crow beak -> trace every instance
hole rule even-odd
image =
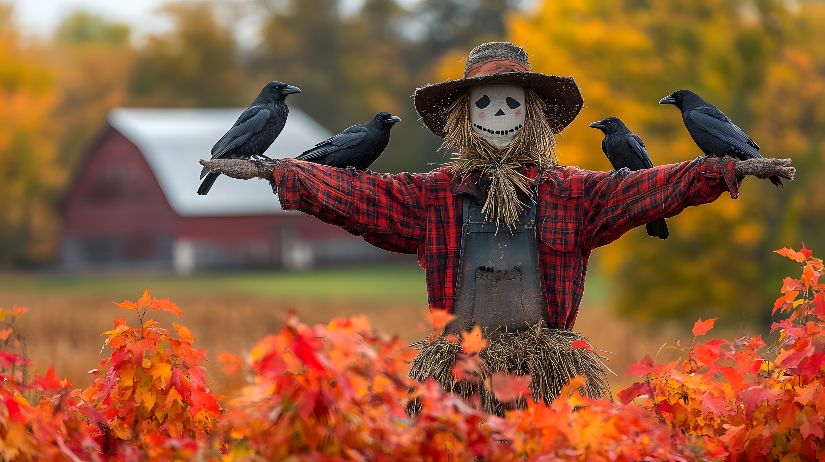
[[[390,118],[386,119],[386,123],[393,124],[397,123],[401,121],[401,118],[397,116],[391,116]]]
[[[675,104],[676,102],[675,98],[670,95],[669,95],[665,97],[664,96],[661,100],[660,98],[659,104]]]
[[[605,128],[605,126],[602,121],[595,121],[597,122],[593,122],[588,126],[591,128],[600,129],[600,130]]]
[[[300,93],[302,92],[300,88],[291,85],[287,85],[281,92],[283,95],[287,95],[296,93]]]

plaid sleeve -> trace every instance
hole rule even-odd
[[[587,199],[585,207],[585,238],[590,249],[610,243],[629,230],[657,219],[675,216],[687,207],[712,202],[725,191],[729,191],[732,198],[738,198],[740,181],[736,178],[733,159],[701,157],[691,161],[635,171],[621,170],[609,172],[594,172],[586,179],[584,188]]]
[[[415,253],[424,237],[426,211],[422,204],[423,181],[420,175],[407,173],[385,174],[330,167],[308,162],[291,159],[281,159],[273,170],[274,182],[283,210],[299,210],[317,217],[323,221],[338,226],[355,235],[362,235],[366,241],[383,249],[403,253]]]

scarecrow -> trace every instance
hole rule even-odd
[[[705,157],[646,170],[601,172],[559,166],[555,150],[555,137],[578,116],[584,102],[574,79],[532,72],[525,50],[509,42],[484,43],[470,52],[463,78],[425,86],[415,91],[415,106],[425,126],[444,139],[443,146],[454,153],[447,165],[424,174],[385,174],[329,167],[288,158],[271,162],[240,160],[200,161],[212,170],[238,179],[263,178],[269,180],[284,209],[300,210],[342,228],[385,250],[415,254],[426,273],[429,307],[449,310],[455,317],[444,331],[449,334],[480,327],[490,343],[481,353],[480,381],[458,382],[452,372],[460,346],[443,336],[415,343],[420,352],[411,367],[411,376],[421,382],[432,377],[446,389],[465,395],[478,393],[485,411],[501,414],[505,408],[483,384],[495,371],[530,375],[533,399],[551,402],[570,378],[582,374],[586,379],[585,395],[602,398],[610,395],[602,358],[593,350],[570,345],[583,337],[572,331],[583,293],[590,251],[613,241],[632,228],[680,213],[684,208],[713,201],[726,191],[735,199],[744,175],[793,177],[793,167],[784,159],[754,159],[743,161]]]

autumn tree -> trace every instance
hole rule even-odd
[[[821,104],[825,82],[825,35],[819,25],[825,14],[825,5],[817,2],[796,4],[774,1],[639,2],[626,0],[615,2],[542,2],[534,11],[513,17],[508,24],[509,39],[525,46],[537,71],[576,77],[587,103],[579,118],[565,131],[559,143],[560,159],[565,164],[605,170],[611,168],[598,147],[602,135],[587,127],[589,122],[611,115],[620,116],[645,142],[656,165],[692,159],[701,154],[689,137],[676,110],[655,104],[661,97],[679,88],[690,88],[714,102],[759,142],[766,156],[794,157],[800,179],[778,190],[763,182],[745,181],[740,201],[724,199],[697,209],[689,209],[670,221],[671,235],[667,242],[652,240],[642,231],[632,231],[617,243],[594,253],[615,277],[618,309],[646,320],[690,316],[725,307],[738,307],[726,317],[728,322],[748,323],[761,318],[763,325],[770,301],[777,269],[765,250],[798,240],[821,243],[822,205],[814,186],[822,176],[822,135],[825,124]]]
[[[124,104],[129,77],[133,69],[134,54],[130,41],[131,30],[127,25],[108,21],[99,16],[77,10],[69,16],[57,27],[50,50],[53,62],[58,65],[60,76],[58,83],[59,101],[54,111],[55,125],[59,131],[57,145],[64,170],[71,173],[96,134],[100,131],[110,109]]]
[[[246,83],[240,65],[237,46],[231,27],[218,21],[211,3],[170,3],[161,10],[173,23],[172,31],[150,36],[144,46],[138,51],[134,71],[131,76],[129,103],[144,106],[171,107],[177,106],[206,107],[239,106],[254,98],[262,85]]]
[[[0,208],[0,266],[41,259],[53,252],[53,238],[56,222],[52,206],[64,172],[58,166],[55,145],[56,128],[51,122],[51,116],[58,101],[57,74],[54,65],[49,61],[45,47],[41,44],[23,40],[13,21],[11,7],[0,2],[0,195],[4,204]]]

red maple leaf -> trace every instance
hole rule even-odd
[[[526,375],[522,376],[502,373],[495,373],[487,379],[486,384],[487,388],[493,392],[497,400],[504,402],[512,401],[523,396],[529,396],[531,392],[529,386],[532,377]]]
[[[571,347],[574,349],[583,349],[589,351],[594,351],[593,347],[586,341],[582,339],[579,339],[572,342],[571,343]]]
[[[692,332],[694,336],[699,336],[704,335],[714,327],[715,320],[719,318],[711,318],[703,321],[700,317],[693,326]]]
[[[314,350],[308,341],[301,335],[297,335],[292,343],[292,350],[296,357],[308,366],[320,372],[324,371],[325,369],[316,355]]]
[[[645,355],[641,360],[636,363],[632,364],[628,367],[628,374],[638,376],[642,376],[646,375],[650,373],[655,369],[654,364],[652,359],[649,355]]]
[[[788,292],[801,290],[803,287],[798,280],[790,277],[786,277],[783,281],[783,284],[781,290],[783,294]]]
[[[825,437],[825,433],[823,431],[823,416],[813,410],[810,409],[800,415],[802,422],[799,427],[800,433],[804,439],[812,435],[821,438]]]
[[[727,405],[727,401],[723,395],[711,391],[707,391],[702,398],[702,412],[706,414],[709,411],[716,415],[720,415],[724,413]]]
[[[38,377],[35,378],[35,383],[41,390],[49,392],[53,392],[58,390],[62,388],[61,382],[56,376],[54,367],[50,367],[44,376]]]
[[[739,398],[745,406],[746,410],[750,413],[761,405],[766,402],[771,406],[780,396],[782,391],[757,385],[740,391],[738,395]]]
[[[620,391],[619,391],[617,395],[622,403],[626,405],[632,401],[637,397],[648,392],[649,392],[649,386],[644,382],[637,382],[628,387]]]
[[[799,253],[801,253],[806,259],[810,259],[812,256],[812,250],[808,249],[803,242],[802,247]]]
[[[30,363],[27,359],[19,355],[13,353],[7,352],[0,352],[0,367],[7,369],[11,368],[15,365],[24,365]]]
[[[809,380],[819,374],[825,364],[825,353],[816,353],[808,357],[797,366],[797,373],[804,379]]]

